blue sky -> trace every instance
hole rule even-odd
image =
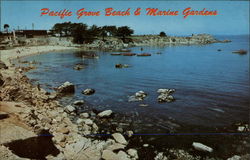
[[[87,1],[2,1],[1,20],[1,29],[3,29],[3,24],[9,24],[11,29],[15,29],[19,26],[20,29],[31,29],[34,22],[35,26],[35,29],[50,29],[55,23],[68,21],[80,23],[85,23],[89,25],[95,24],[99,26],[107,25],[128,26],[135,30],[135,34],[157,34],[161,31],[165,31],[168,35],[187,35],[201,33],[207,33],[217,35],[226,35],[249,34],[249,1],[204,1],[134,1]],[[142,16],[122,16],[108,17],[104,16],[104,9],[111,7],[117,10],[125,10],[130,7],[132,12],[137,8],[142,8]],[[182,12],[186,7],[190,7],[195,10],[201,10],[205,8],[208,10],[217,10],[218,14],[217,16],[190,16],[185,19],[183,17]],[[54,11],[59,11],[65,9],[72,10],[73,16],[62,19],[58,17],[40,16],[42,8],[48,8]],[[146,16],[145,8],[157,8],[160,10],[179,10],[179,16]],[[84,7],[88,11],[101,11],[101,16],[97,17],[83,17],[77,20],[76,11]]]

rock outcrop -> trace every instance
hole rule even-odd
[[[75,92],[75,88],[74,84],[71,83],[67,81],[68,82],[63,83],[62,85],[57,88],[57,92],[60,94],[71,94]]]

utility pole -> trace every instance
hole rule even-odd
[[[32,30],[34,30],[34,23],[32,23]]]

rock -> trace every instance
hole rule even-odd
[[[78,118],[76,122],[78,124],[80,124],[84,122],[84,119]]]
[[[126,151],[128,152],[127,153],[133,158],[138,159],[138,157],[139,159],[138,154],[136,149],[130,149]]]
[[[212,152],[214,150],[212,148],[205,145],[197,142],[193,142],[192,146],[197,150],[202,151],[208,152]]]
[[[130,137],[133,135],[133,131],[126,131],[127,136]]]
[[[168,160],[170,158],[167,158],[167,157],[163,155],[163,152],[159,152],[154,158],[154,160]],[[188,159],[187,157],[186,159]]]
[[[89,95],[91,95],[95,93],[95,90],[93,89],[84,89],[86,90],[82,91],[82,94]]]
[[[135,95],[130,96],[128,101],[131,102],[136,101],[140,101],[144,99],[147,95],[144,91],[139,91],[134,94]]]
[[[62,85],[57,88],[57,92],[60,93],[67,93],[65,94],[74,93],[75,92],[75,88],[74,84],[71,83],[67,81],[68,82],[63,83],[63,85]]]
[[[116,63],[115,68],[128,68],[130,66],[126,64],[117,64]]]
[[[240,160],[242,158],[240,156],[236,155],[233,156],[233,157],[226,159],[229,160]]]
[[[65,107],[65,111],[68,113],[71,113],[76,111],[76,108],[70,105],[68,105]]]
[[[90,119],[85,119],[84,122],[86,125],[92,125],[93,123],[94,122]]]
[[[50,93],[51,94],[47,97],[50,99],[54,99],[57,98],[57,93],[55,92],[54,92]]]
[[[88,139],[84,137],[81,137],[80,140],[79,138],[77,142],[73,144],[74,152],[77,153],[81,151],[81,148],[82,150],[87,142],[88,144]]]
[[[78,64],[74,66],[73,69],[76,70],[80,70],[84,68],[84,66],[80,64]]]
[[[117,64],[116,63],[115,68],[122,68],[122,64]]]
[[[68,128],[64,127],[57,129],[57,131],[64,134],[68,134],[70,132]]]
[[[139,98],[134,95],[131,96],[130,95],[128,101],[131,102],[142,101],[144,99],[140,98]]]
[[[238,126],[237,130],[240,132],[243,132],[245,129],[245,127],[243,126]]]
[[[146,107],[150,105],[147,104],[139,104],[140,107]]]
[[[168,94],[169,90],[170,89],[159,89],[158,88],[157,93],[163,94],[161,93]]]
[[[64,134],[60,133],[56,133],[55,135],[54,133],[53,141],[58,144],[61,142],[65,142],[66,138]]]
[[[116,127],[116,131],[122,133],[123,132],[123,128],[120,127]]]
[[[157,93],[164,94],[171,94],[175,92],[175,89],[159,89],[158,88]]]
[[[149,147],[149,144],[143,144],[143,147]]]
[[[73,103],[75,105],[80,105],[84,104],[84,100],[78,100]]]
[[[125,153],[127,152],[121,151],[119,151],[117,155],[119,157],[118,160],[130,160],[129,156]]]
[[[173,96],[172,95],[164,94],[160,94],[157,99],[158,99],[158,102],[173,102],[175,100]]]
[[[89,114],[87,113],[82,113],[81,112],[80,117],[84,118],[88,118],[89,116]]]
[[[102,118],[107,117],[108,117],[112,114],[112,110],[106,110],[101,112],[97,115]]]
[[[0,61],[0,69],[8,69],[8,68],[4,62]]]
[[[98,131],[99,128],[98,127],[95,123],[92,125],[93,131],[94,132]]]
[[[148,95],[143,91],[139,91],[135,93],[136,98],[137,97],[141,97],[144,98]]]
[[[115,153],[109,150],[104,150],[102,153],[102,158],[105,160],[117,160],[118,157],[117,156]]]
[[[123,135],[119,133],[116,133],[112,134],[112,136],[115,140],[117,142],[123,144],[127,144],[127,142]]]
[[[112,151],[117,150],[124,149],[126,146],[122,144],[118,143],[114,143],[116,144],[113,144],[107,147],[107,149]]]

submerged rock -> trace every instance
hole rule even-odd
[[[80,70],[84,68],[84,66],[80,64],[78,64],[74,66],[73,69],[76,70]]]
[[[137,92],[133,95],[129,97],[128,101],[130,102],[137,101],[141,101],[148,95],[143,91],[139,91]]]
[[[172,95],[162,94],[158,96],[158,102],[171,102],[175,100],[173,96]]]
[[[93,89],[84,89],[86,90],[82,91],[82,94],[87,95],[91,95],[95,93],[95,90]]]
[[[62,85],[57,88],[57,92],[60,93],[66,93],[66,94],[70,93],[74,93],[75,92],[75,88],[74,84],[71,83],[67,81],[68,82],[63,83],[63,85]]]
[[[112,114],[112,110],[106,110],[101,112],[97,115],[102,118],[104,117],[108,117]]]
[[[211,152],[214,150],[212,148],[203,144],[197,142],[193,142],[192,146],[197,150],[200,151]]]
[[[117,64],[116,63],[115,68],[128,68],[130,66],[126,64]]]
[[[161,93],[160,94],[157,99],[158,99],[158,102],[173,102],[175,100],[173,96],[171,94],[175,92],[175,89],[159,89],[158,88],[157,93]]]
[[[80,105],[84,104],[84,100],[78,100],[73,103],[75,105]]]

